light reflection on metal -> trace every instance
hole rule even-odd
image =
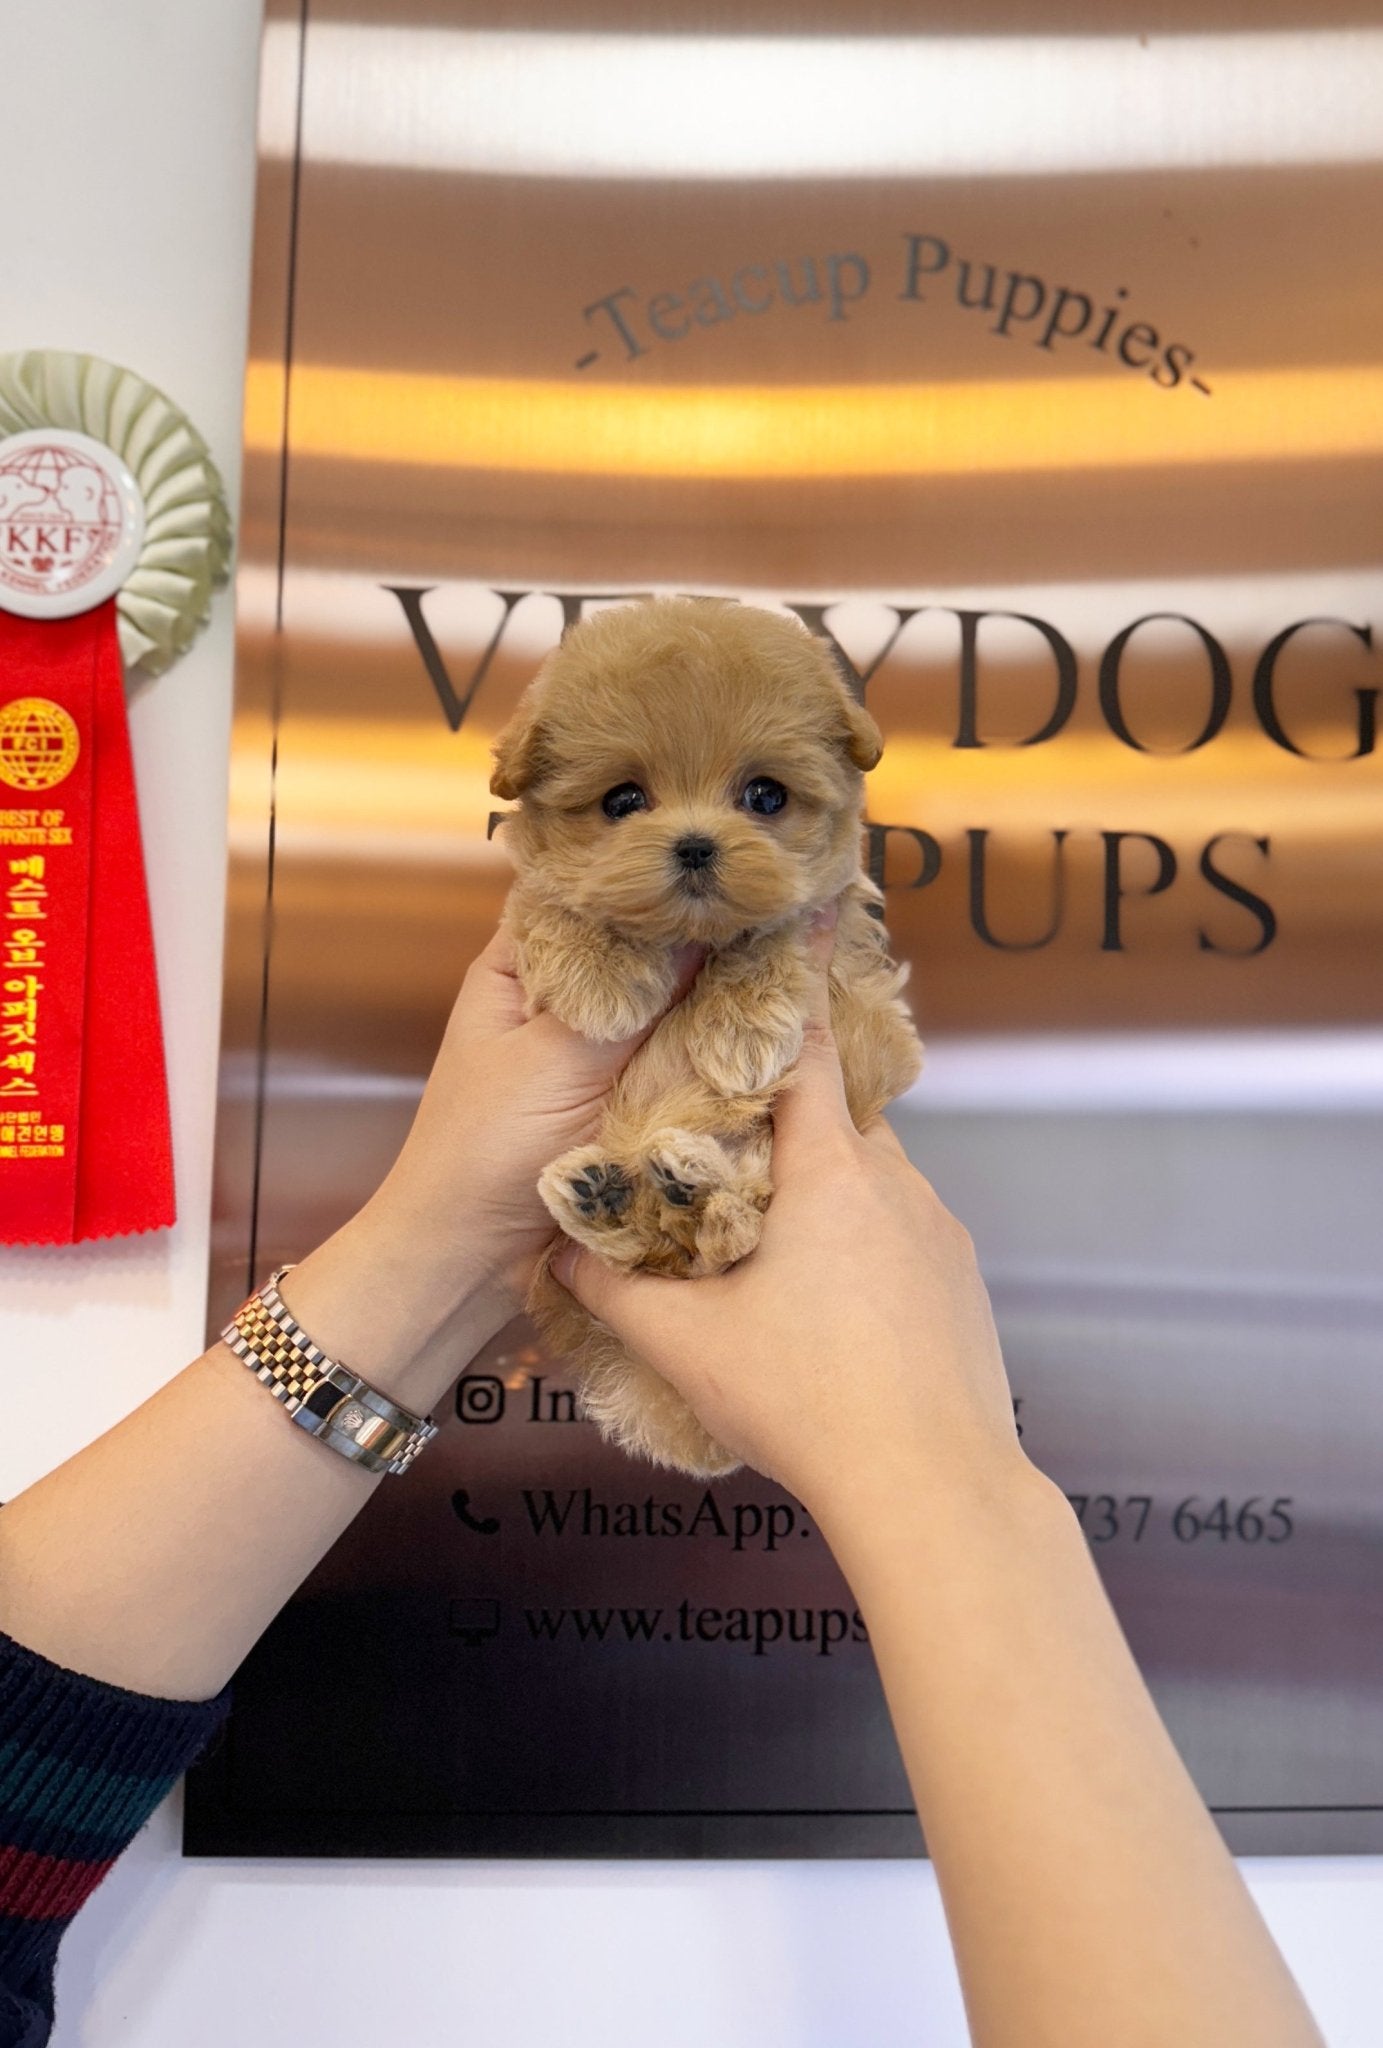
[[[687,387],[426,376],[305,363],[295,368],[292,391],[293,444],[302,454],[355,462],[601,477],[696,478],[921,477],[1277,461],[1383,452],[1383,371],[1373,366],[1277,371],[1234,370],[1217,375],[1213,406],[1167,413],[1165,396],[1152,389],[1131,393],[1103,378],[1015,379],[992,383]],[[274,367],[251,363],[247,385],[246,442],[251,451],[277,448],[282,421],[281,380]]]
[[[1383,155],[1377,112],[1383,89],[1383,35],[1375,28],[1289,30],[1285,32],[1039,36],[695,33],[575,33],[328,21],[315,24],[304,141],[310,161],[441,173],[577,179],[967,178],[1352,161]],[[265,155],[292,156],[297,130],[293,98],[271,97],[260,143]],[[297,24],[270,24],[267,55],[273,67],[291,66]],[[1289,105],[1266,124],[1261,109],[1287,76],[1295,87]]]

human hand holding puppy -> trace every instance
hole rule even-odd
[[[460,1367],[523,1308],[539,1265],[553,1249],[554,1225],[538,1194],[538,1180],[546,1164],[599,1129],[613,1081],[653,1026],[648,1022],[626,1037],[597,1041],[581,1036],[548,1010],[530,1017],[509,934],[500,930],[474,959],[463,980],[410,1132],[394,1164],[366,1204],[296,1266],[288,1286],[295,1311],[315,1320],[325,1348],[368,1359],[379,1386],[420,1411],[431,1409],[450,1387]],[[664,955],[669,1003],[683,996],[701,967],[703,949],[687,945]]]
[[[812,938],[806,1041],[792,1080],[773,1105],[773,1195],[756,1251],[732,1270],[688,1285],[646,1272],[621,1272],[588,1250],[570,1243],[552,1264],[554,1277],[683,1396],[708,1431],[733,1454],[791,1489],[843,1551],[858,1529],[875,1525],[889,1497],[938,1491],[975,1501],[1030,1468],[1020,1449],[993,1318],[968,1235],[912,1165],[882,1119],[860,1134],[850,1115],[829,1015],[830,921],[821,920]]]

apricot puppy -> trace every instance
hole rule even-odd
[[[521,803],[502,833],[518,872],[505,909],[531,1014],[546,1008],[587,1038],[610,1041],[640,1030],[665,1009],[674,990],[674,946],[703,944],[707,957],[689,994],[663,1018],[618,1079],[594,1141],[557,1159],[540,1178],[539,1192],[562,1231],[616,1265],[685,1277],[721,1272],[754,1249],[770,1194],[771,1104],[801,1051],[806,983],[805,934],[814,910],[842,898],[829,992],[852,1117],[862,1129],[918,1074],[921,1049],[899,992],[906,974],[888,958],[875,888],[859,866],[863,773],[880,758],[876,723],[849,693],[825,647],[794,620],[727,601],[662,598],[592,614],[545,661],[497,743],[493,793]],[[545,1337],[572,1358],[586,1412],[609,1438],[655,1462],[707,1478],[736,1468],[675,1392],[542,1270],[528,1306]]]

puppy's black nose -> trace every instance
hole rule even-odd
[[[698,870],[711,864],[716,859],[717,849],[714,840],[705,836],[689,835],[676,842],[673,851],[680,864],[689,870]]]

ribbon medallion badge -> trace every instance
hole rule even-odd
[[[163,668],[191,638],[228,563],[229,526],[218,476],[199,437],[169,402],[129,373],[87,357],[34,354],[0,359],[0,1243],[64,1243],[160,1228],[176,1218],[167,1087],[154,952],[125,704],[125,670]]]

